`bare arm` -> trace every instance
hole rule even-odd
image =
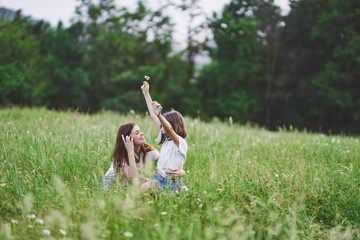
[[[173,169],[170,171],[165,172],[167,176],[169,176],[175,178],[180,178],[184,176],[185,176],[185,171],[182,169]]]
[[[155,114],[153,110],[152,104],[152,100],[149,91],[150,86],[149,86],[148,82],[144,81],[142,86],[141,87],[142,91],[144,95],[149,113],[153,121],[158,132],[159,132],[161,128],[161,124],[158,118]]]
[[[173,140],[175,144],[179,147],[179,137],[175,132],[172,127],[170,123],[161,115],[162,109],[161,105],[156,102],[152,102],[154,103],[152,104],[154,113],[155,113],[164,129],[164,130],[169,137]]]
[[[122,138],[124,142],[128,155],[129,165],[123,167],[123,171],[126,179],[132,182],[137,181],[138,179],[138,171],[137,171],[135,159],[134,154],[134,147],[133,140],[130,136],[126,136],[125,139],[123,135],[122,134]]]

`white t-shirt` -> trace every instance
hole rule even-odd
[[[177,136],[179,137],[179,146],[178,146],[171,140],[169,141],[167,140],[166,139],[162,145],[160,152],[160,156],[158,161],[157,170],[158,168],[158,173],[164,177],[168,176],[164,173],[173,169],[182,169],[184,164],[186,160],[186,156],[187,150],[188,149],[187,142],[181,136]]]
[[[116,173],[114,165],[112,163],[109,169],[106,173],[102,181],[102,187],[106,188],[110,188],[112,183],[116,180],[117,173]],[[146,154],[146,158],[148,159],[157,160],[159,157],[159,152],[156,150],[152,150],[154,151],[148,151]],[[140,159],[138,163],[136,163],[136,165],[137,169],[141,169],[143,167],[144,159],[144,153],[141,152],[139,159]],[[121,180],[124,184],[125,183],[124,180],[125,179],[124,175],[121,176]],[[127,166],[127,164],[124,158],[123,162],[123,166]]]

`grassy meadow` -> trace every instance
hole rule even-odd
[[[147,142],[159,149],[155,141],[157,134],[150,117],[131,113],[124,115],[106,111],[91,115],[74,112],[57,112],[39,108],[12,108],[0,110],[0,215],[0,239],[239,239],[360,239],[360,145],[358,137],[334,136],[282,129],[276,132],[270,132],[260,128],[216,121],[208,123],[186,117],[188,151],[184,181],[188,189],[175,196],[142,193],[137,186],[130,186],[125,190],[115,186],[110,191],[102,191],[99,183],[111,164],[111,156],[119,126],[126,122],[136,122],[144,132]],[[150,178],[155,172],[155,164],[149,162],[141,174]]]

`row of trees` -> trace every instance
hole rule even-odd
[[[117,7],[112,0],[101,0],[95,4],[88,0],[82,0],[76,11],[76,17],[70,27],[64,27],[60,21],[56,29],[41,21],[34,22],[19,15],[13,20],[0,22],[0,104],[43,105],[56,109],[71,107],[94,111],[104,108],[124,112],[132,109],[142,112],[146,111],[140,88],[144,75],[149,75],[153,98],[158,100],[167,108],[173,107],[186,115],[208,119],[215,116],[224,119],[231,116],[235,121],[256,123],[271,129],[284,125],[325,131],[359,133],[360,105],[360,42],[359,1],[355,0],[310,0],[290,1],[291,10],[288,16],[281,16],[279,7],[272,1],[260,0],[233,0],[225,6],[221,15],[214,15],[200,26],[193,26],[189,23],[187,47],[184,51],[176,53],[172,51],[172,40],[173,25],[170,17],[164,14],[164,7],[154,11],[149,9],[140,1],[134,11]],[[169,3],[188,14],[191,22],[199,13],[196,0],[183,0],[181,4]],[[209,51],[211,59],[210,63],[196,70],[194,60],[201,51]],[[196,34],[211,29],[213,40],[196,41]]]

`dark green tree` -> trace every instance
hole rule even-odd
[[[232,116],[237,121],[245,122],[253,120],[263,108],[261,92],[259,90],[264,84],[264,60],[261,54],[264,48],[261,37],[258,35],[258,31],[260,22],[255,18],[254,13],[257,6],[253,5],[252,1],[234,1],[225,6],[220,17],[214,15],[209,24],[214,36],[214,40],[216,44],[216,48],[211,49],[210,54],[212,58],[212,62],[203,69],[198,79],[197,87],[202,93],[202,97],[203,111],[210,116],[217,116],[221,118]]]
[[[25,28],[26,20],[21,18],[21,12],[18,10],[17,15],[13,21],[7,21],[0,23],[0,104],[32,105],[41,103],[43,88],[39,79],[39,68],[38,64],[40,59],[39,52],[39,43],[36,37]]]

